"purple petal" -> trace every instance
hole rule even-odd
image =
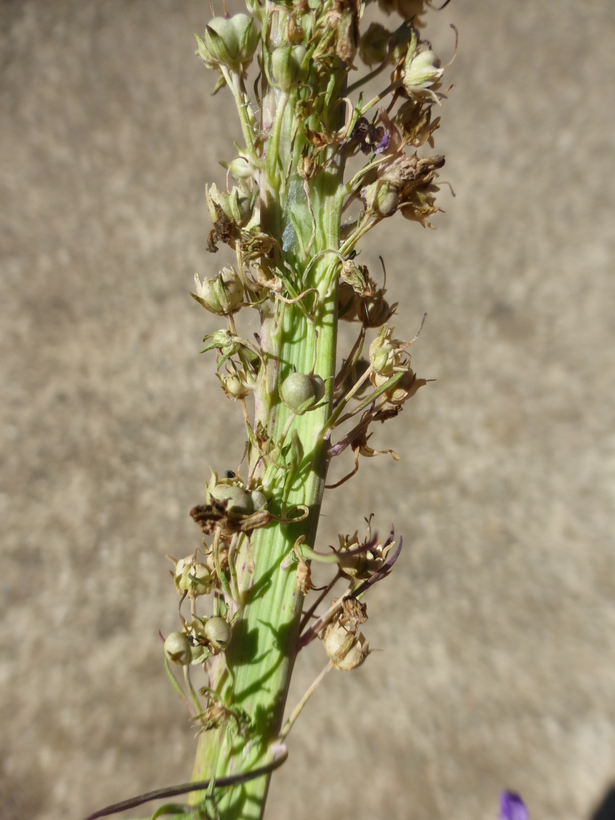
[[[500,816],[501,820],[529,820],[529,813],[527,808],[520,796],[515,792],[503,791],[500,796]]]
[[[389,146],[391,139],[390,135],[386,130],[382,138],[376,147],[374,153],[377,154],[381,153],[386,150]]]

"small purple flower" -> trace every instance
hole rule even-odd
[[[529,813],[527,808],[520,796],[515,792],[503,791],[500,796],[500,820],[529,820]]]
[[[390,134],[385,130],[382,137],[376,146],[374,153],[377,154],[384,152],[389,146],[391,139]]]

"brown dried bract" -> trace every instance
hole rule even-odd
[[[223,538],[227,538],[239,532],[248,533],[256,529],[267,526],[274,517],[264,509],[248,515],[226,510],[227,502],[212,498],[212,504],[197,505],[190,512],[191,517],[198,524],[205,535],[211,535],[218,528]]]
[[[207,244],[209,252],[216,253],[218,250],[217,243],[221,242],[228,245],[234,249],[236,236],[236,226],[224,213],[220,208],[216,207],[217,219],[213,227],[208,236],[208,240]]]

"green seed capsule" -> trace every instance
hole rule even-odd
[[[241,514],[251,514],[254,510],[253,500],[250,494],[237,485],[219,483],[209,491],[211,497],[219,501],[227,501],[227,511],[232,511]]]
[[[212,67],[222,64],[236,70],[243,65],[251,60],[257,45],[259,36],[253,18],[245,14],[237,14],[227,19],[223,17],[214,17],[206,27],[203,39],[198,38],[199,52],[205,63]]]
[[[317,376],[313,377],[299,372],[295,372],[290,374],[281,386],[280,395],[283,402],[288,408],[294,411],[297,415],[301,415],[309,409],[324,396],[325,390],[324,382],[321,377]]]
[[[232,635],[231,627],[224,618],[216,616],[207,620],[204,627],[204,634],[211,647],[215,650],[222,651],[229,645]]]
[[[271,56],[270,70],[272,81],[280,88],[286,92],[296,86],[301,78],[302,64],[306,54],[306,49],[300,45],[291,46],[283,45],[275,49]]]
[[[267,498],[264,493],[260,490],[253,490],[250,494],[255,511],[256,510],[263,510],[267,508],[268,502]]]
[[[225,267],[216,278],[205,278],[201,284],[198,274],[194,274],[197,294],[191,294],[193,298],[209,311],[218,315],[227,315],[236,311],[240,308],[243,298],[243,284],[238,274],[233,268]]]
[[[164,651],[167,659],[173,663],[184,666],[189,665],[192,661],[192,653],[190,641],[184,633],[178,632],[171,632],[166,639],[164,643]]]

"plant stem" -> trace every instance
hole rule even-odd
[[[277,239],[299,290],[316,289],[312,316],[308,316],[302,304],[266,303],[261,310],[260,342],[263,360],[255,397],[255,431],[259,423],[271,442],[278,443],[283,432],[289,426],[301,444],[303,470],[286,486],[288,471],[267,460],[253,446],[250,455],[250,473],[259,476],[270,495],[269,510],[279,516],[302,504],[310,511],[304,521],[287,525],[274,523],[251,534],[249,547],[254,562],[247,560],[247,543],[238,550],[237,575],[246,603],[233,630],[233,639],[225,654],[233,676],[210,681],[227,704],[246,711],[251,719],[250,729],[241,737],[233,722],[200,735],[193,775],[195,781],[245,772],[266,763],[281,729],[291,673],[297,650],[304,595],[296,588],[294,565],[282,566],[298,537],[304,536],[306,544],[313,548],[327,470],[326,446],[320,433],[330,418],[336,359],[337,310],[337,284],[331,268],[340,264],[336,256],[321,252],[328,249],[339,250],[343,164],[331,155],[327,168],[308,183],[309,200],[302,179],[297,173],[297,161],[306,143],[295,114],[295,105],[307,89],[294,89],[289,93],[271,86],[263,101],[264,129],[271,128],[260,183],[260,229]],[[224,790],[216,803],[222,820],[257,820],[262,817],[269,781],[267,776]],[[297,416],[279,400],[279,386],[292,371],[319,375],[326,383],[326,398],[316,408]],[[272,13],[269,35],[272,49],[282,35],[283,12]],[[203,792],[191,796],[190,804],[205,806]],[[328,107],[337,117],[343,109],[334,98]]]

